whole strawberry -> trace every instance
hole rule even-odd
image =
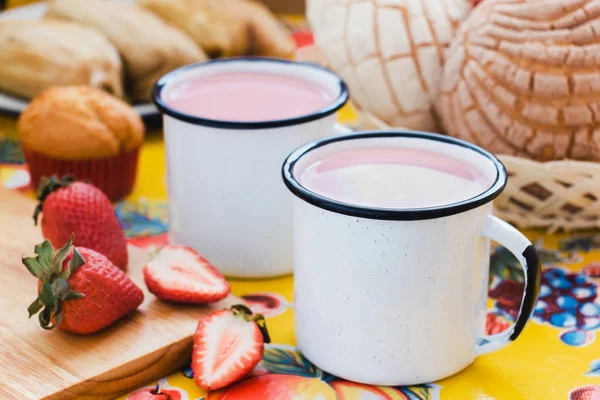
[[[28,307],[29,317],[39,313],[39,324],[45,329],[57,328],[63,331],[79,334],[89,334],[102,330],[138,308],[143,301],[143,292],[118,268],[104,256],[95,251],[81,247],[77,248],[73,247],[73,236],[57,252],[48,240],[35,247],[36,257],[25,257],[21,260],[31,273],[40,280],[38,287],[39,297]]]
[[[42,233],[54,246],[58,247],[67,241],[72,233],[76,234],[75,245],[94,250],[104,255],[118,267],[125,270],[128,262],[127,245],[125,236],[110,201],[103,192],[94,186],[83,182],[76,182],[73,178],[66,176],[61,179],[54,177],[41,179],[37,194],[37,198],[40,202],[34,213],[34,220],[37,225],[39,212],[43,212],[41,223]]]

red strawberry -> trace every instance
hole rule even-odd
[[[40,280],[38,288],[39,296],[28,308],[30,317],[42,310],[38,317],[43,329],[57,328],[67,332],[82,334],[90,334],[107,327],[138,308],[143,300],[143,292],[118,268],[104,256],[90,249],[72,247],[73,237],[57,252],[48,240],[35,247],[36,257],[23,258],[23,263],[33,275]]]
[[[81,182],[74,182],[73,178],[67,176],[60,179],[54,177],[42,179],[39,186],[37,196],[40,203],[35,210],[34,217],[36,224],[39,213],[43,212],[41,226],[43,234],[54,246],[58,247],[67,241],[73,232],[76,236],[75,245],[94,250],[104,255],[121,269],[125,270],[128,262],[127,245],[124,233],[116,216],[111,203],[104,193],[93,185]]]
[[[207,391],[216,390],[229,385],[242,378],[252,370],[262,358],[264,350],[264,343],[270,342],[265,320],[263,316],[259,314],[253,315],[250,309],[243,305],[234,305],[228,310],[218,310],[199,320],[198,326],[194,338],[191,367],[193,372],[196,385]]]
[[[224,299],[230,292],[230,285],[219,272],[216,268],[194,250],[185,246],[165,246],[159,252],[156,257],[144,266],[143,270],[145,283],[149,291],[161,299],[183,303],[210,303]]]

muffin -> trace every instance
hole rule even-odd
[[[55,175],[61,176],[68,174],[78,179],[88,181],[98,187],[113,201],[119,200],[131,192],[135,181],[139,150],[144,138],[144,126],[140,117],[131,106],[119,99],[99,89],[87,86],[67,86],[47,88],[36,96],[19,118],[17,128],[26,160],[30,169],[32,186],[37,187],[41,177]]]

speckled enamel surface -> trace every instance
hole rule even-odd
[[[308,0],[307,15],[317,43],[332,67],[349,84],[353,100],[358,107],[369,112],[390,125],[423,130],[438,130],[438,125],[432,111],[432,101],[436,95],[441,75],[445,51],[461,20],[468,13],[470,1],[464,0]]]
[[[584,160],[600,160],[600,46],[599,42],[600,22],[600,0],[486,0],[476,7],[462,25],[448,52],[443,75],[439,109],[447,133],[471,141],[495,153],[515,155],[541,160],[570,158]]]
[[[489,205],[448,217],[423,221],[383,221],[341,215],[320,209],[296,198],[295,203],[294,289],[295,329],[297,343],[303,354],[317,366],[337,376],[365,383],[387,385],[402,385],[433,381],[454,374],[471,363],[475,358],[478,339],[483,337],[488,277],[489,241],[481,234],[487,215],[492,211]]]

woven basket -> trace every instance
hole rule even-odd
[[[497,155],[506,168],[509,176],[507,187],[499,198],[494,202],[495,214],[520,228],[541,228],[551,232],[560,230],[569,231],[596,228],[600,227],[600,180],[600,163],[576,161],[565,161],[539,162],[513,156]],[[361,112],[359,130],[383,129],[392,128],[371,114]]]

